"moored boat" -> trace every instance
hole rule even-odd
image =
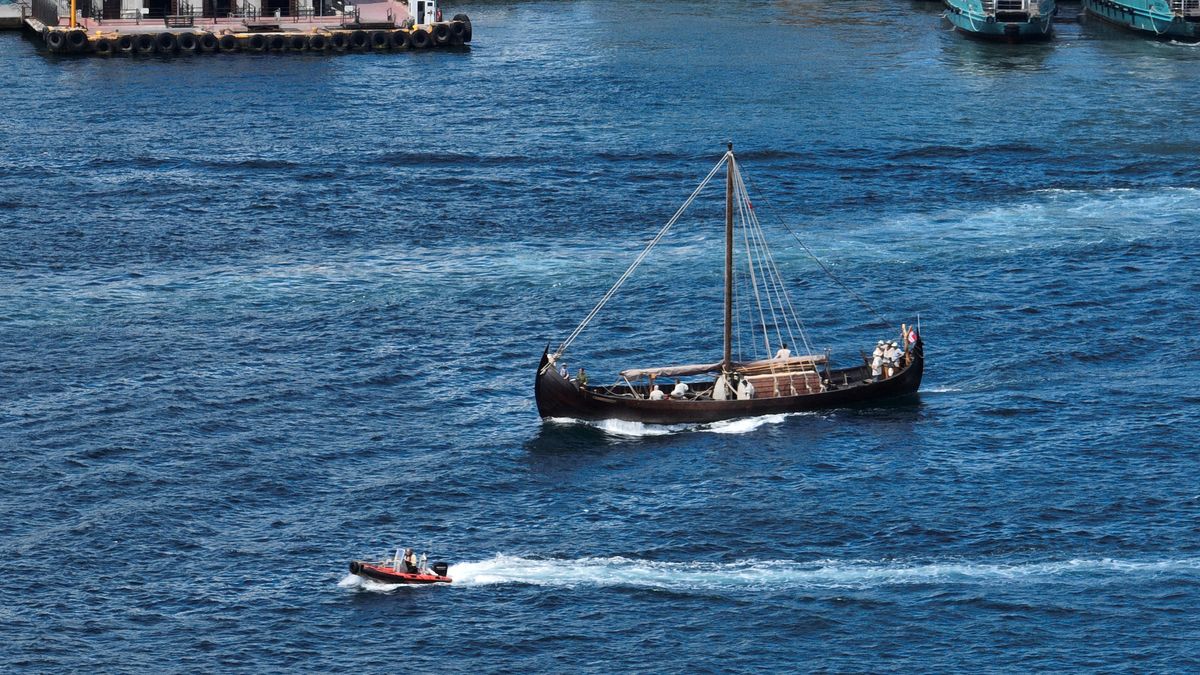
[[[1136,31],[1151,37],[1189,41],[1200,41],[1200,0],[1083,0],[1083,5],[1087,13],[1111,23]]]
[[[1012,42],[1022,42],[1048,39],[1052,33],[1053,18],[1057,10],[1055,0],[944,0],[947,9],[943,16],[958,30],[974,37]]]
[[[451,583],[452,579],[448,575],[448,564],[444,562],[436,562],[431,565],[426,565],[426,555],[422,555],[419,561],[410,557],[411,548],[403,558],[398,550],[393,558],[377,561],[363,561],[357,560],[350,562],[349,567],[351,574],[387,584],[418,584]]]
[[[541,418],[568,418],[594,421],[613,419],[656,424],[701,423],[744,417],[840,407],[913,394],[919,390],[924,368],[924,345],[916,326],[901,325],[899,342],[878,342],[872,359],[862,352],[862,363],[834,369],[828,353],[814,353],[758,221],[730,144],[729,149],[691,196],[602,299],[555,351],[545,348],[535,377],[535,397]],[[564,352],[653,249],[723,166],[726,174],[723,358],[712,363],[625,369],[613,385],[589,385],[584,368],[573,378],[565,367]],[[747,343],[761,358],[733,358],[734,217],[737,213],[745,249],[742,259],[748,271],[738,279],[751,288],[740,295],[753,305]],[[675,387],[668,393],[655,384],[658,378],[675,378]],[[801,346],[805,349],[793,356],[787,344]],[[775,343],[782,347],[771,356]]]

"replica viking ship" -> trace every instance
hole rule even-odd
[[[920,387],[924,366],[923,342],[916,326],[901,325],[898,341],[878,342],[873,356],[861,351],[862,363],[836,368],[832,367],[829,353],[815,354],[785,288],[782,277],[768,247],[730,144],[726,153],[686,201],[601,300],[555,351],[544,350],[535,377],[535,396],[540,417],[588,420],[621,420],[655,424],[702,423],[745,417],[841,407],[914,394]],[[612,385],[590,385],[583,370],[573,378],[562,365],[564,352],[644,260],[723,166],[726,177],[723,358],[706,364],[630,368],[620,372],[619,379]],[[741,224],[750,288],[750,314],[758,314],[752,341],[770,355],[774,344],[803,346],[804,351],[794,356],[785,346],[772,357],[745,361],[733,360],[734,244],[734,216]],[[690,379],[667,392],[657,383],[661,378]]]

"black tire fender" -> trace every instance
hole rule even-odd
[[[182,33],[177,36],[177,44],[180,51],[184,53],[194,53],[198,46],[198,41],[195,35],[191,33]]]
[[[155,40],[155,45],[158,52],[163,53],[172,53],[178,48],[178,43],[174,34],[169,32],[163,32],[158,34]]]
[[[90,45],[85,31],[78,29],[70,30],[66,35],[66,40],[67,48],[73,52],[82,52],[87,51]]]
[[[134,43],[135,51],[140,54],[152,54],[155,50],[155,41],[154,37],[148,34],[141,34],[134,38]]]
[[[467,14],[457,14],[452,19],[452,21],[461,21],[464,26],[464,31],[463,38],[464,42],[470,42],[473,34],[471,21]]]
[[[66,42],[66,38],[62,31],[49,31],[46,35],[45,41],[49,50],[53,52],[58,52],[62,50]]]

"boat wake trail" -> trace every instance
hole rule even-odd
[[[687,592],[716,592],[734,590],[850,590],[925,584],[991,585],[1042,582],[1090,584],[1098,579],[1132,576],[1164,576],[1200,578],[1200,558],[1154,561],[1091,559],[1006,564],[960,562],[920,563],[853,561],[741,561],[730,564],[703,563],[655,562],[616,557],[567,560],[539,560],[500,555],[488,560],[454,565],[449,570],[456,586],[477,586],[514,583],[555,587],[631,587]]]
[[[549,421],[559,424],[580,424],[590,426],[614,436],[634,438],[659,436],[689,432],[701,432],[723,434],[742,434],[754,431],[764,426],[782,423],[789,417],[802,416],[815,416],[810,412],[778,414],[728,420],[704,424],[690,424],[662,425],[620,420],[587,421],[568,418],[550,418]]]

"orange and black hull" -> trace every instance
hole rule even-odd
[[[358,561],[351,561],[350,566],[350,573],[383,583],[392,584],[420,584],[451,583],[452,579],[447,576],[430,573],[418,574],[400,572],[387,564]]]

